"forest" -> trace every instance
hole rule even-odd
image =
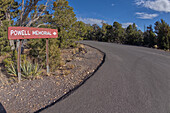
[[[111,25],[103,22],[101,27],[96,24],[91,25],[77,20],[76,16],[74,12],[73,7],[69,6],[69,2],[66,0],[49,0],[45,1],[37,0],[23,0],[19,2],[16,0],[1,0],[0,3],[0,57],[4,56],[3,64],[6,69],[8,73],[14,76],[17,76],[16,65],[18,42],[16,41],[9,41],[7,35],[7,31],[9,26],[33,27],[58,29],[59,37],[56,39],[49,39],[49,49],[50,67],[53,72],[60,64],[61,66],[60,59],[60,49],[73,48],[77,46],[76,41],[83,40],[92,40],[113,43],[133,45],[139,46],[143,46],[152,48],[156,48],[169,51],[170,47],[170,26],[162,19],[155,22],[154,26],[150,25],[147,28],[144,32],[138,29],[135,23],[134,23],[126,28],[122,27],[121,23],[115,22]],[[33,78],[39,74],[39,67],[45,68],[45,39],[33,39],[29,40],[23,41],[24,45],[24,49],[30,50],[25,54],[22,55],[23,64],[22,65],[23,69],[22,73],[23,77],[28,78]],[[31,69],[31,71],[29,74],[25,68],[27,64]],[[32,65],[37,68],[32,69],[31,66]],[[31,73],[32,76],[30,77],[30,73]]]
[[[152,26],[152,25],[147,26],[147,29],[143,32],[137,28],[136,24],[134,23],[126,28],[123,28],[121,24],[117,22],[114,22],[113,25],[109,25],[105,23],[102,23],[102,28],[95,24],[91,26],[92,28],[92,30],[88,36],[89,37],[85,37],[85,39],[101,41],[108,42],[116,43],[120,44],[124,44],[140,46],[155,48],[166,50],[169,50],[170,48],[170,27],[162,18],[161,20],[154,23],[154,30]]]

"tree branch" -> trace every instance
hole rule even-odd
[[[22,8],[20,18],[20,25],[21,27],[23,21],[22,18],[23,20],[24,8],[24,0],[22,0]]]
[[[45,25],[45,26],[49,24],[39,24],[37,27],[37,28],[43,25]]]
[[[47,1],[44,8],[43,9],[38,16],[38,17],[32,19],[26,26],[28,27],[33,23],[39,19],[42,14],[43,14],[47,7],[47,5],[49,1],[50,0],[47,0]]]
[[[28,7],[28,9],[27,8],[25,8],[25,11],[24,12],[26,13],[23,15],[23,20],[22,21],[25,21],[29,14],[32,10],[36,6],[39,0],[34,0],[34,3],[32,4],[32,2],[29,3],[29,5],[25,7]],[[31,0],[32,1],[32,0]]]

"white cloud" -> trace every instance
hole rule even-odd
[[[127,26],[134,24],[130,22],[127,23],[122,23],[122,27],[125,28],[129,27]]]
[[[142,0],[135,0],[137,6],[138,5],[144,4],[144,1]]]
[[[163,12],[168,12],[166,13],[170,12],[170,0],[136,0],[135,3],[136,1],[136,5],[140,5],[144,7],[149,8],[153,10]]]
[[[91,24],[92,25],[93,24],[102,25],[102,21],[105,23],[107,22],[103,20],[91,18],[86,18],[78,17],[78,19],[77,17],[78,21],[82,21],[87,24]]]
[[[121,23],[123,28],[127,28],[129,25],[133,25],[133,23],[132,22],[129,22],[125,23]],[[137,24],[136,27],[140,29],[140,26],[139,28]]]
[[[142,12],[136,12],[136,16],[137,15],[139,16],[136,18],[145,19],[152,19],[158,16],[158,14],[149,14]]]
[[[112,3],[111,6],[112,6],[116,5]]]

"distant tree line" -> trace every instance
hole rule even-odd
[[[170,27],[162,18],[161,21],[159,21],[155,22],[154,30],[152,26],[153,25],[149,25],[146,30],[147,31],[142,32],[141,30],[138,30],[136,24],[134,23],[126,28],[123,28],[121,24],[117,22],[114,22],[113,25],[105,24],[107,23],[102,23],[102,27],[100,27],[96,24],[94,24],[91,26],[89,25],[87,29],[88,29],[88,35],[84,36],[84,39],[93,40],[99,41],[116,43],[123,44],[133,45],[151,47],[155,47],[160,49],[169,50],[170,48]]]

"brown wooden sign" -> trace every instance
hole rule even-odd
[[[8,39],[11,40],[18,40],[19,42],[18,53],[17,64],[18,78],[18,82],[22,81],[21,80],[21,66],[20,68],[21,64],[21,49],[22,41],[20,40],[25,39],[35,39],[46,38],[46,58],[47,74],[49,74],[50,73],[49,66],[48,45],[48,38],[57,38],[58,36],[58,30],[56,29],[41,28],[25,27],[8,27]]]
[[[47,38],[57,38],[58,36],[58,30],[56,29],[40,28],[26,27],[8,27],[8,39],[10,40],[25,39],[32,39]]]

